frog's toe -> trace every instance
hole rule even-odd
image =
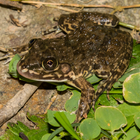
[[[55,26],[50,29],[45,31],[43,31],[41,33],[42,35],[46,35],[51,33],[54,32],[56,33],[54,34],[57,34],[63,31],[58,27],[60,26]]]
[[[8,52],[8,49],[1,46],[0,47],[0,51],[3,52]]]
[[[9,49],[2,47],[0,47],[0,51],[6,54],[4,54],[4,55],[0,57],[0,61],[3,60],[7,59],[6,60],[4,63],[5,64],[7,64],[9,62],[10,62],[14,55],[13,54]]]

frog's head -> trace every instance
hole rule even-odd
[[[64,51],[65,48],[63,43],[63,39],[56,39],[48,40],[50,39],[44,40],[39,39],[35,40],[28,52],[18,63],[17,66],[17,70],[19,74],[26,78],[37,81],[59,82],[64,82],[68,81],[72,79],[74,80],[75,79],[75,75],[71,68],[71,63],[68,62],[68,59],[64,58],[66,55]]]

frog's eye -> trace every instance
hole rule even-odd
[[[55,58],[51,57],[52,58],[46,58],[46,59],[42,61],[42,67],[46,70],[54,70],[57,66],[58,64]]]
[[[53,61],[52,60],[49,60],[48,59],[47,64],[49,67],[53,67]]]

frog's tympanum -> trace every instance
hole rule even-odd
[[[106,14],[83,12],[66,15],[62,15],[59,20],[58,23],[61,29],[65,31],[67,34],[59,38],[42,40],[43,39],[37,39],[32,43],[31,47],[28,52],[19,62],[17,66],[17,69],[20,74],[25,77],[36,81],[51,82],[64,82],[77,88],[81,91],[81,97],[77,114],[76,122],[79,122],[83,117],[86,117],[89,110],[92,105],[94,99],[99,95],[106,89],[108,94],[113,84],[122,76],[128,67],[132,52],[133,41],[130,34],[126,32],[109,26],[116,26],[119,20],[114,16]],[[93,87],[90,83],[86,81],[86,79],[94,74],[102,79],[103,79],[100,83],[96,92]]]

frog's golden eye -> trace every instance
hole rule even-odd
[[[42,67],[46,70],[54,70],[57,66],[58,64],[55,58],[51,57],[52,58],[46,58],[46,59],[42,61]]]
[[[49,67],[53,67],[53,61],[52,60],[49,60],[48,59],[47,64]]]

